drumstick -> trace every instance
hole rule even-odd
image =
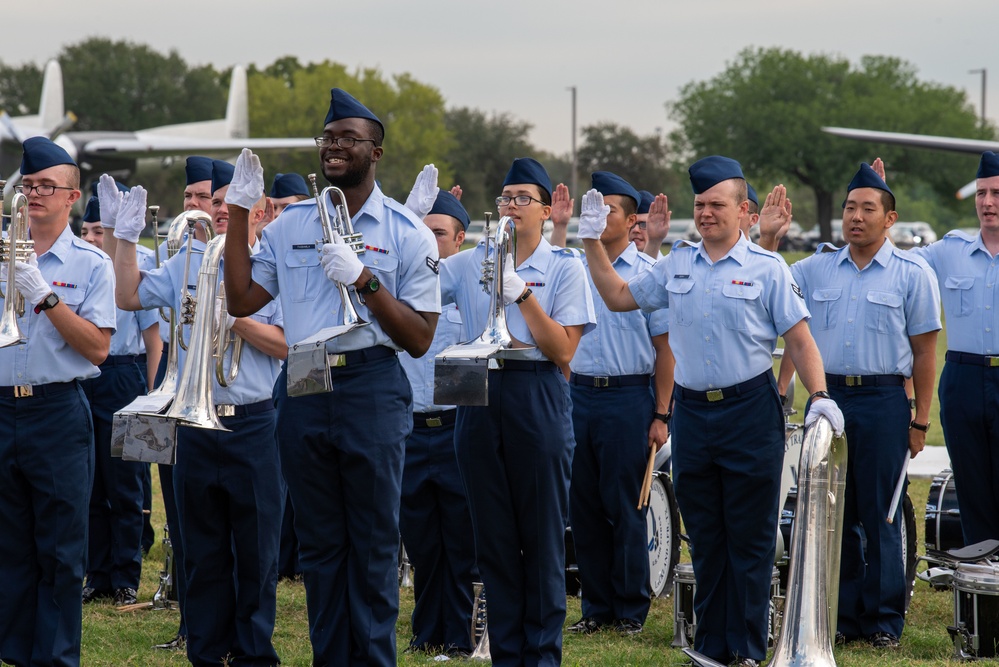
[[[636,509],[640,510],[649,505],[649,497],[651,489],[651,484],[654,467],[656,448],[650,447],[650,451],[641,490],[637,508]]]
[[[907,478],[907,469],[910,458],[910,454],[906,452],[902,468],[894,493],[887,517],[887,522],[893,525],[893,519],[898,507],[905,482]]]

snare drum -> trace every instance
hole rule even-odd
[[[960,514],[953,472],[949,469],[945,469],[939,475],[934,477],[930,487],[925,514],[925,545],[927,550],[944,551],[965,546],[960,523]]]
[[[680,546],[679,511],[669,474],[657,472],[653,476],[650,493],[649,508],[647,514],[647,530],[650,571],[650,587],[653,597],[659,597],[669,586],[674,569],[679,558]]]
[[[954,597],[954,625],[947,628],[955,644],[955,657],[961,659],[996,658],[999,644],[999,563],[959,563],[953,575]]]
[[[691,563],[678,563],[675,568],[673,583],[674,613],[674,634],[671,646],[677,648],[693,647],[697,622],[694,610],[694,597],[696,590],[696,583]],[[777,607],[780,591],[780,582],[778,569],[774,566],[772,573],[768,642],[768,649],[773,647],[779,634],[780,616]]]

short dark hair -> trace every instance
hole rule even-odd
[[[454,231],[454,238],[456,238],[459,232],[465,232],[465,228],[462,222],[450,215]]]
[[[382,145],[384,138],[384,130],[382,125],[378,122],[369,119],[365,119],[371,137],[374,141],[374,145],[377,147]]]
[[[749,208],[748,212],[751,214],[759,214],[759,207],[757,203],[752,201],[753,200],[749,200]]]
[[[885,213],[895,211],[896,203],[895,197],[892,193],[885,190],[881,190],[881,200]]]
[[[736,184],[735,198],[737,205],[741,205],[742,202],[748,200],[748,189],[746,180],[739,178],[733,179]]]
[[[629,196],[621,196],[621,208],[626,218],[637,213],[637,202]]]

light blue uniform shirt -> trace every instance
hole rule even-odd
[[[947,326],[947,349],[981,355],[999,355],[999,321],[997,317],[999,300],[999,260],[990,254],[981,240],[981,234],[970,235],[959,231],[951,231],[935,243],[910,251],[924,259],[936,273]]]
[[[596,328],[581,340],[570,365],[574,373],[590,376],[649,375],[654,372],[655,354],[650,337],[668,332],[668,310],[658,310],[652,313],[643,313],[639,311],[621,312],[610,311],[600,297],[588,271],[587,275],[596,313]],[[626,281],[652,268],[656,261],[638,250],[634,243],[630,243],[612,264],[616,272]],[[582,262],[588,266],[585,255]]]
[[[285,333],[290,346],[326,327],[342,324],[342,307],[339,291],[323,270],[317,248],[321,248],[323,235],[315,198],[289,205],[277,219],[264,228],[261,252],[252,258],[252,279],[275,298],[279,298],[286,318]],[[359,211],[351,213],[355,232],[361,233],[367,250],[359,258],[379,280],[381,287],[417,312],[440,312],[438,272],[438,248],[432,232],[405,207],[383,194],[376,184],[371,194]],[[359,316],[369,324],[334,339],[326,345],[330,352],[341,352],[381,345],[400,350],[366,308],[361,305],[351,286],[352,300]],[[332,216],[333,206],[328,200],[327,204]]]
[[[457,307],[452,303],[442,307],[434,337],[429,349],[422,357],[415,359],[405,352],[400,353],[399,360],[409,379],[412,388],[414,412],[432,412],[446,410],[456,406],[435,404],[433,400],[434,392],[434,372],[436,355],[449,346],[462,342],[462,319]]]
[[[779,256],[750,243],[742,235],[726,255],[713,263],[699,243],[676,242],[670,253],[649,270],[629,280],[630,290],[637,304],[648,312],[668,307],[670,340],[676,361],[674,378],[677,384],[689,389],[700,391],[727,387],[746,381],[772,368],[772,354],[777,338],[809,315],[803,299],[797,294],[789,269]]]
[[[838,249],[830,244],[821,244],[815,254],[791,265],[792,276],[802,291],[811,316],[810,329],[820,351],[825,372],[842,375],[900,375],[911,378],[913,358],[909,337],[940,329],[939,298],[935,276],[925,261],[885,241],[872,260],[861,271],[850,257],[849,245]]]
[[[159,322],[158,311],[127,311],[116,308],[116,330],[111,339],[109,355],[137,355],[145,353],[145,346],[141,335],[144,330]],[[155,261],[151,250],[142,245],[136,245],[137,259],[140,270],[149,270],[155,267]]]
[[[114,276],[111,261],[104,252],[76,237],[67,225],[50,249],[37,258],[40,272],[52,289],[73,312],[101,329],[115,330]],[[0,386],[36,385],[90,378],[99,375],[99,369],[70,347],[55,328],[46,313],[34,314],[33,305],[25,302],[24,315],[17,320],[21,332],[29,341],[25,344],[0,348]],[[10,290],[3,271],[4,295]]]
[[[193,296],[197,297],[197,277],[202,261],[205,244],[195,239],[188,276],[183,276],[186,254],[186,246],[157,269],[143,273],[138,292],[140,301],[144,309],[173,307],[180,313],[181,290],[185,284]],[[244,341],[238,375],[232,386],[223,387],[213,380],[213,399],[215,404],[245,405],[271,399],[273,387],[279,373],[281,362]],[[281,327],[283,322],[280,304],[272,301],[251,316],[252,320]],[[179,367],[183,370],[187,352],[179,347]],[[226,352],[225,368],[230,369],[232,346]],[[183,326],[185,341],[190,340],[191,327]],[[198,309],[206,305],[214,311],[215,305],[198,302]],[[259,241],[251,252],[259,252]],[[219,266],[219,276],[223,276],[223,265]]]
[[[516,268],[517,275],[524,280],[546,314],[559,324],[565,326],[584,325],[584,335],[595,327],[595,312],[586,273],[578,251],[553,247],[543,236],[534,253]],[[441,261],[441,303],[456,303],[461,313],[464,327],[463,341],[476,338],[484,331],[489,313],[490,295],[485,292],[479,282],[482,274],[482,262],[485,257],[485,240],[474,247]],[[539,360],[547,359],[538,348],[518,305],[511,304],[505,307],[508,330],[516,340],[534,347],[523,350],[512,350],[499,356],[509,356],[520,359]]]

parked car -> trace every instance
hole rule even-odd
[[[890,235],[893,243],[898,247],[904,249],[929,245],[937,240],[937,235],[928,222],[896,222],[890,229]]]

